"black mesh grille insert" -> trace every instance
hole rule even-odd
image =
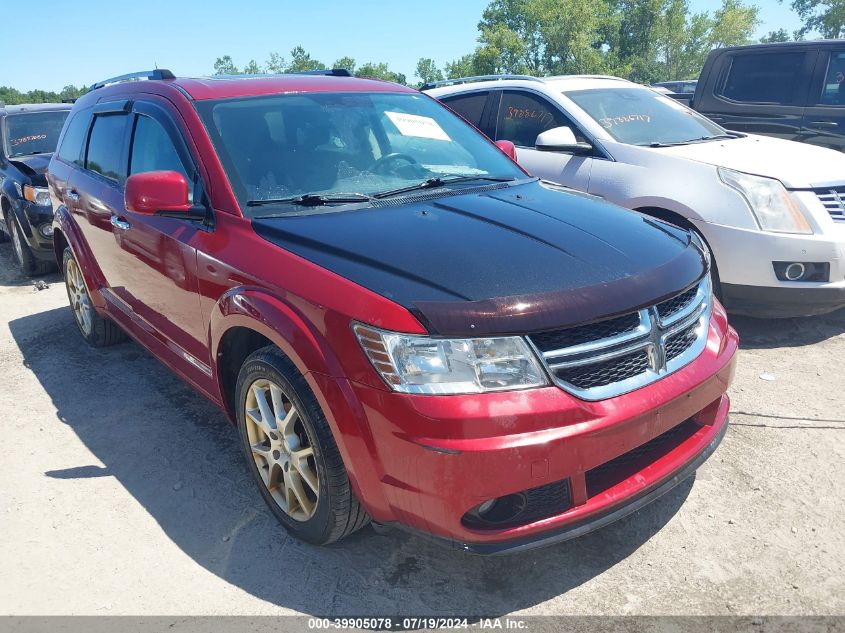
[[[682,354],[694,344],[697,338],[696,333],[698,325],[697,322],[688,328],[668,338],[665,345],[665,357],[667,362],[674,359]]]
[[[691,437],[700,427],[695,421],[689,419],[657,437],[644,444],[586,472],[587,496],[592,497],[614,486],[628,478],[665,455]]]
[[[669,300],[662,302],[657,305],[657,310],[660,318],[665,321],[685,308],[692,302],[696,295],[698,289],[697,285],[693,287]]]
[[[580,389],[587,389],[609,385],[641,374],[649,368],[649,359],[647,354],[643,349],[638,351],[603,362],[567,368],[561,368],[554,371],[557,378]]]
[[[551,332],[546,332],[532,335],[531,339],[535,346],[542,352],[546,352],[572,346],[595,341],[634,331],[640,324],[639,313],[631,313],[619,317],[594,323]]]
[[[498,521],[486,520],[473,512],[467,513],[463,518],[463,523],[470,527],[481,529],[500,529],[527,524],[560,514],[572,507],[572,501],[570,483],[569,478],[524,491],[515,495],[510,495],[504,499],[509,499],[513,497],[522,497],[519,501],[523,508],[514,516],[507,519]]]

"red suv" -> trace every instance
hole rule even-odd
[[[372,521],[401,525],[466,550],[487,554],[518,550],[577,536],[631,512],[678,484],[713,452],[725,432],[736,338],[710,288],[706,249],[684,230],[530,178],[508,155],[447,108],[414,90],[386,82],[351,78],[341,71],[260,78],[177,79],[167,70],[104,81],[75,103],[49,168],[49,184],[55,205],[54,242],[80,332],[94,347],[116,343],[128,334],[227,413],[238,429],[249,467],[269,506],[289,532],[313,544],[334,542]]]

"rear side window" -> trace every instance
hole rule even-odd
[[[90,121],[90,113],[87,111],[80,111],[73,115],[69,123],[58,151],[58,157],[67,162],[82,166],[83,151]]]
[[[86,169],[97,173],[111,180],[119,181],[123,175],[124,170],[120,163],[126,124],[128,117],[123,114],[111,115],[100,115],[95,117],[89,140],[86,162]]]
[[[799,99],[797,88],[802,81],[802,73],[805,57],[805,52],[785,52],[782,53],[735,55],[732,60],[730,68],[722,83],[719,95],[734,101],[750,103],[763,103],[788,105],[798,103]]]
[[[818,103],[824,105],[845,106],[845,52],[832,52],[829,61],[824,83],[821,92]]]
[[[488,96],[488,92],[483,92],[444,98],[441,100],[473,125],[480,128],[481,120],[485,104]]]
[[[511,91],[505,91],[502,96],[497,122],[496,140],[508,140],[521,147],[531,148],[535,147],[537,136],[543,131],[557,127],[570,126],[578,139],[579,135],[578,131],[557,108],[540,96],[525,92]]]

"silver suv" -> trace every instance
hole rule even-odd
[[[605,198],[609,201],[693,229],[705,239],[715,259],[716,286],[727,307],[736,313],[775,317],[804,316],[829,312],[845,306],[845,154],[789,141],[728,131],[683,105],[651,89],[618,78],[595,76],[570,76],[537,78],[526,76],[487,76],[452,80],[423,87],[424,91],[447,104],[494,140],[510,140],[517,146],[517,160],[531,175]]]

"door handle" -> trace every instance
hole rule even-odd
[[[70,200],[74,202],[78,202],[80,199],[80,195],[75,190],[71,190],[67,192],[67,195]]]
[[[838,123],[833,121],[811,121],[808,125],[813,127],[826,128],[834,128],[838,127]]]
[[[116,228],[120,230],[128,230],[131,226],[129,222],[126,220],[113,215],[110,219],[111,225]]]

